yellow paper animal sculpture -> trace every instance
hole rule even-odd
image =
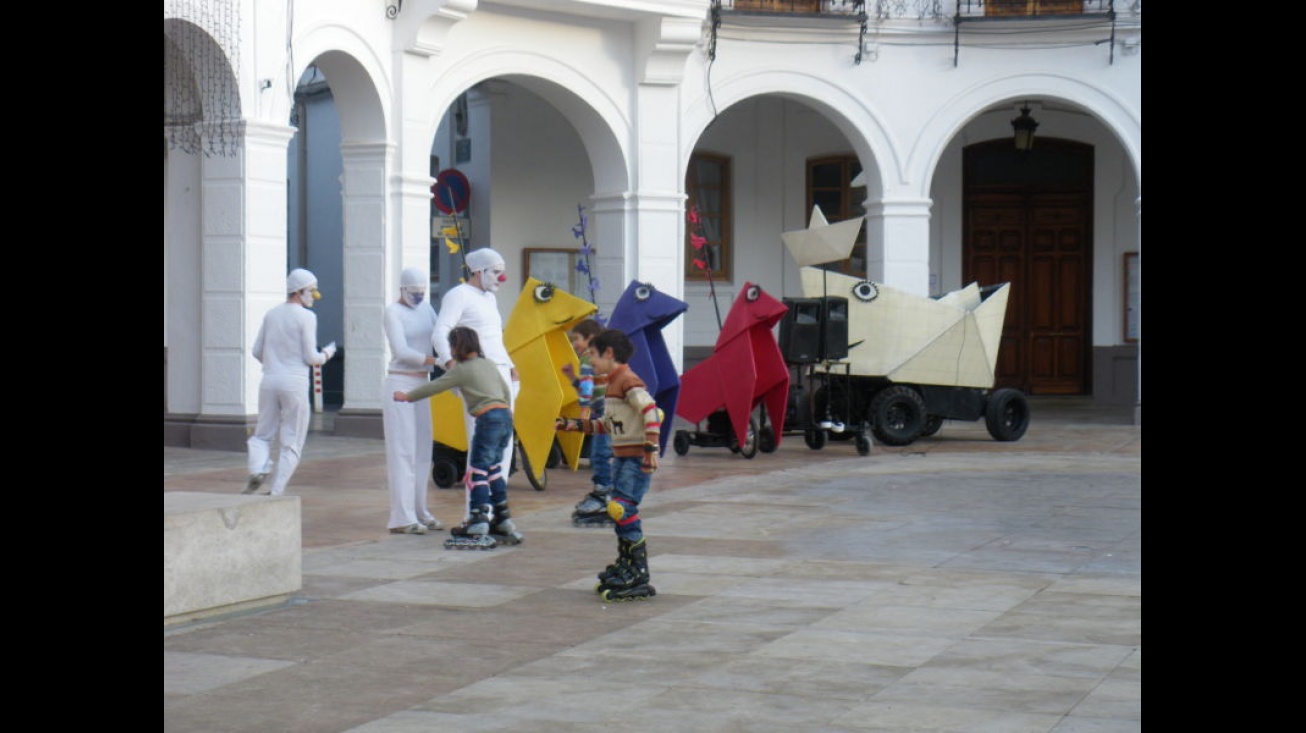
[[[575,373],[579,374],[579,361],[567,335],[571,328],[597,311],[596,305],[534,278],[529,277],[505,325],[504,340],[521,379],[521,390],[514,407],[514,427],[530,465],[538,471],[544,467],[555,437],[569,466],[577,469],[584,436],[578,432],[555,432],[554,421],[557,416],[580,417],[579,396],[561,370],[562,364],[571,364]]]
[[[580,417],[578,394],[561,371],[563,363],[571,363],[575,373],[579,373],[579,361],[567,335],[571,328],[597,311],[596,305],[534,278],[529,277],[505,324],[504,342],[518,373],[521,385],[513,410],[515,432],[530,465],[537,473],[544,468],[555,437],[569,466],[578,467],[584,435],[580,433],[554,432],[554,419],[559,416]],[[461,399],[449,391],[431,398],[434,440],[456,450],[466,452],[469,446],[462,416],[465,409]]]

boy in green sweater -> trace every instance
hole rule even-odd
[[[392,397],[398,402],[414,402],[456,388],[460,389],[469,412],[476,421],[469,453],[470,468],[464,478],[468,494],[468,516],[461,525],[451,529],[444,547],[455,549],[493,549],[500,544],[517,545],[524,539],[511,520],[508,503],[503,457],[513,434],[510,391],[497,366],[483,356],[478,335],[470,328],[462,326],[451,329],[448,338],[455,363],[443,376],[407,392],[395,391]]]

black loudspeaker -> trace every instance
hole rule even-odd
[[[819,299],[821,306],[822,338],[821,359],[825,361],[836,361],[848,357],[848,318],[849,314],[847,297],[826,296]]]
[[[790,308],[780,321],[779,345],[786,362],[799,364],[814,363],[821,360],[821,332],[822,304],[820,299],[808,298],[785,298],[781,301]]]

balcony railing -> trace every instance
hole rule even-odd
[[[957,0],[957,17],[1003,17],[1007,18],[1079,15],[1100,15],[1112,12],[1116,0]],[[1138,4],[1141,11],[1141,0],[1138,0]]]
[[[1032,18],[1057,16],[1127,14],[1141,17],[1141,0],[868,0],[861,2],[854,0],[721,0],[720,10],[743,14],[783,14],[858,18],[864,10],[868,18],[878,21],[907,19],[947,21],[956,18],[972,19],[987,18]]]
[[[739,12],[777,14],[804,14],[811,15],[856,16],[860,12],[862,3],[851,0],[722,0],[721,9]]]
[[[864,0],[719,0],[712,8],[712,33],[708,56],[715,60],[717,31],[722,25],[757,28],[791,26],[790,20],[815,21],[816,25],[833,29],[855,28],[858,33],[854,64],[860,64],[869,52],[874,60],[878,52],[867,47],[868,34],[904,30],[949,31],[953,37],[953,65],[958,65],[962,46],[1012,44],[1012,21],[1030,24],[1041,32],[1063,34],[1063,41],[1106,46],[1109,50],[1109,62],[1114,64],[1118,29],[1124,28],[1135,34],[1141,26],[1141,0]],[[1126,54],[1137,48],[1137,38],[1118,41]]]

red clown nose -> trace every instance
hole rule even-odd
[[[506,282],[506,274],[504,273],[500,273],[497,278],[498,282],[502,283]]]

